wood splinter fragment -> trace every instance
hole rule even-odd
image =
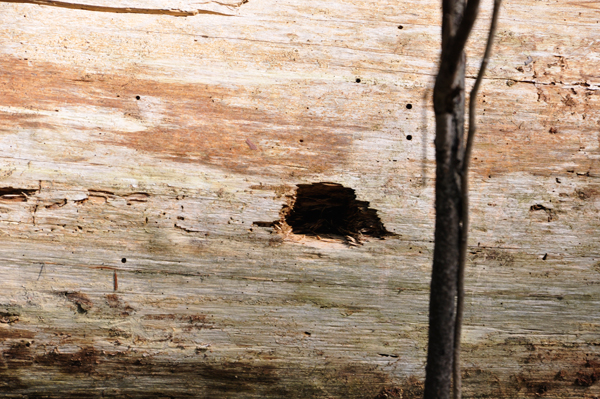
[[[246,141],[245,141],[247,145],[248,145],[251,150],[258,150],[258,147],[251,141],[249,140],[251,139],[246,139]]]
[[[116,292],[118,289],[118,282],[117,273],[115,269],[114,272],[113,276],[114,280],[114,291]]]
[[[173,9],[158,9],[146,8],[124,7],[115,7],[77,3],[73,3],[55,0],[0,0],[1,3],[14,3],[29,4],[79,10],[99,12],[116,13],[144,14],[153,15],[164,15],[176,17],[192,17],[201,14],[224,16],[234,16],[230,14],[226,14],[214,11],[198,9],[189,10]],[[233,5],[233,6],[238,7],[244,3]]]

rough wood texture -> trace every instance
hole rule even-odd
[[[5,1],[0,4],[0,223],[1,227],[0,392],[4,397],[235,397],[336,398],[417,397],[423,375],[433,227],[433,120],[429,96],[439,49],[439,1],[285,1],[263,0],[225,4],[184,1],[89,1],[81,4],[113,8],[198,11],[195,16],[97,11]],[[600,396],[600,245],[598,241],[600,202],[600,73],[600,14],[597,2],[505,1],[495,53],[483,86],[472,176],[472,223],[464,334],[464,397],[524,397],[591,398]],[[368,201],[392,236],[356,245],[351,239],[301,236],[270,222],[278,220],[297,184],[335,182],[355,190],[358,201]],[[470,46],[467,75],[473,77],[483,48],[491,3],[487,5]]]

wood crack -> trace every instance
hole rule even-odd
[[[3,3],[9,3],[32,4],[36,5],[89,11],[113,13],[147,14],[152,15],[164,15],[178,17],[189,17],[204,14],[226,16],[234,16],[232,15],[208,10],[196,9],[192,10],[170,9],[137,8],[131,7],[113,7],[75,3],[51,0],[0,0]],[[230,6],[238,7],[246,2],[241,2]]]

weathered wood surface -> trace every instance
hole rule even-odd
[[[429,99],[439,46],[439,1],[274,1],[205,3],[186,1],[85,1],[88,11],[51,2],[3,1],[0,7],[0,222],[1,227],[0,392],[4,397],[200,397],[373,398],[384,388],[402,388],[404,398],[417,396],[424,369],[428,291],[433,231],[433,118]],[[474,151],[471,252],[468,268],[463,382],[466,397],[510,397],[595,398],[600,391],[600,246],[599,242],[600,178],[600,7],[597,2],[506,0],[495,53],[481,93],[479,134]],[[254,221],[275,221],[297,183],[336,182],[355,190],[359,200],[369,201],[393,236],[354,247],[338,241],[278,233],[272,228],[253,226]],[[475,75],[491,4],[487,5],[469,48],[469,76]],[[197,12],[190,16],[173,16],[173,10]]]

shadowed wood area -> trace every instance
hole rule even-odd
[[[417,398],[422,394],[433,239],[434,120],[430,96],[440,48],[440,4],[437,0],[192,2],[187,0],[84,0],[76,2],[0,1],[0,327],[0,396],[63,398],[101,397],[278,398]],[[600,78],[600,12],[594,2],[504,1],[493,58],[482,86],[471,176],[472,208],[463,346],[463,396],[467,398],[600,398]],[[487,1],[468,48],[467,85],[472,84],[483,48],[492,4]],[[300,228],[278,223],[297,192],[307,197]],[[337,215],[368,215],[354,230],[311,203],[315,195]]]

